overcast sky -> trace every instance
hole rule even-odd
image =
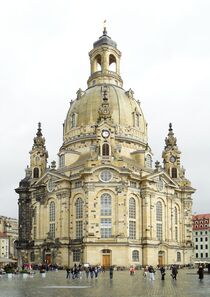
[[[181,162],[186,170],[186,177],[190,179],[193,187],[197,189],[194,199],[193,212],[200,213],[210,212],[210,178],[209,174],[210,158],[210,53],[210,0],[153,0],[107,1],[34,0],[8,0],[0,2],[0,126],[1,148],[0,161],[1,167],[0,190],[0,215],[18,217],[17,206],[18,195],[14,191],[20,181],[25,175],[25,169],[29,162],[29,154],[37,128],[37,123],[41,121],[49,157],[49,164],[55,159],[62,142],[62,126],[68,110],[70,100],[75,98],[78,88],[86,89],[86,82],[90,73],[88,52],[92,49],[92,45],[102,33],[103,19],[107,20],[108,35],[118,43],[118,49],[122,52],[121,65],[121,75],[126,90],[132,88],[135,93],[135,98],[140,100],[142,109],[148,123],[149,143],[154,154],[154,163],[157,159],[162,162],[161,154],[165,144],[164,140],[168,132],[168,123],[172,122],[178,145],[182,153]]]

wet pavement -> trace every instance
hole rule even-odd
[[[166,271],[166,279],[161,282],[159,270],[156,272],[154,281],[150,281],[148,277],[144,280],[142,271],[137,271],[134,276],[130,276],[128,271],[114,271],[113,281],[109,279],[109,272],[100,273],[98,279],[87,279],[85,274],[82,279],[66,279],[66,271],[50,272],[46,273],[46,277],[42,277],[40,273],[35,273],[35,275],[24,278],[23,275],[16,275],[10,278],[6,275],[0,277],[0,297],[49,297],[59,296],[66,297],[134,297],[140,296],[161,297],[171,297],[175,296],[186,297],[198,297],[210,296],[210,275],[205,274],[203,281],[199,281],[195,270],[189,269],[180,269],[176,281],[171,279],[170,275],[170,271]]]

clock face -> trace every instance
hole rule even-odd
[[[103,130],[102,133],[102,137],[107,138],[109,137],[110,133],[108,130]]]
[[[176,161],[176,157],[175,156],[171,156],[170,158],[170,162],[174,163]]]

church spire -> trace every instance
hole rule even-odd
[[[41,128],[41,124],[39,121],[38,126],[37,133],[35,134],[39,137],[42,136]]]
[[[178,148],[177,144],[177,140],[174,134],[172,126],[172,123],[169,123],[168,135],[167,136],[165,139],[165,145],[164,150],[162,154],[164,166],[165,171],[173,178],[179,178],[182,174],[182,170],[180,167],[180,157],[181,153]]]
[[[172,127],[172,123],[169,123],[168,137],[165,138],[165,145],[166,143],[165,149],[168,149],[174,147],[178,148],[177,147],[177,140],[175,136],[174,138],[174,135]]]
[[[104,20],[103,25],[103,35],[107,35],[107,30],[106,25],[107,27],[106,22],[108,21]]]
[[[36,137],[34,137],[34,142],[32,148],[32,149],[30,152],[30,168],[32,172],[32,178],[38,178],[42,175],[43,175],[46,169],[47,163],[48,153],[46,149],[45,143],[45,139],[42,134],[41,124],[39,121],[38,125],[37,134],[36,132]]]

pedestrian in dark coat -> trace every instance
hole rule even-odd
[[[66,277],[67,279],[70,278],[70,273],[71,271],[69,267],[66,268],[66,274],[67,272]]]
[[[162,266],[160,269],[161,276],[161,280],[164,280],[165,278],[165,273],[166,275],[165,268]]]
[[[113,268],[114,267],[110,266],[109,275],[110,275],[110,279],[113,279]]]
[[[200,281],[204,278],[204,271],[203,266],[199,266],[197,273],[198,273]]]
[[[177,267],[178,266],[174,265],[172,267],[172,278],[176,280],[177,279],[178,269],[177,271]]]

